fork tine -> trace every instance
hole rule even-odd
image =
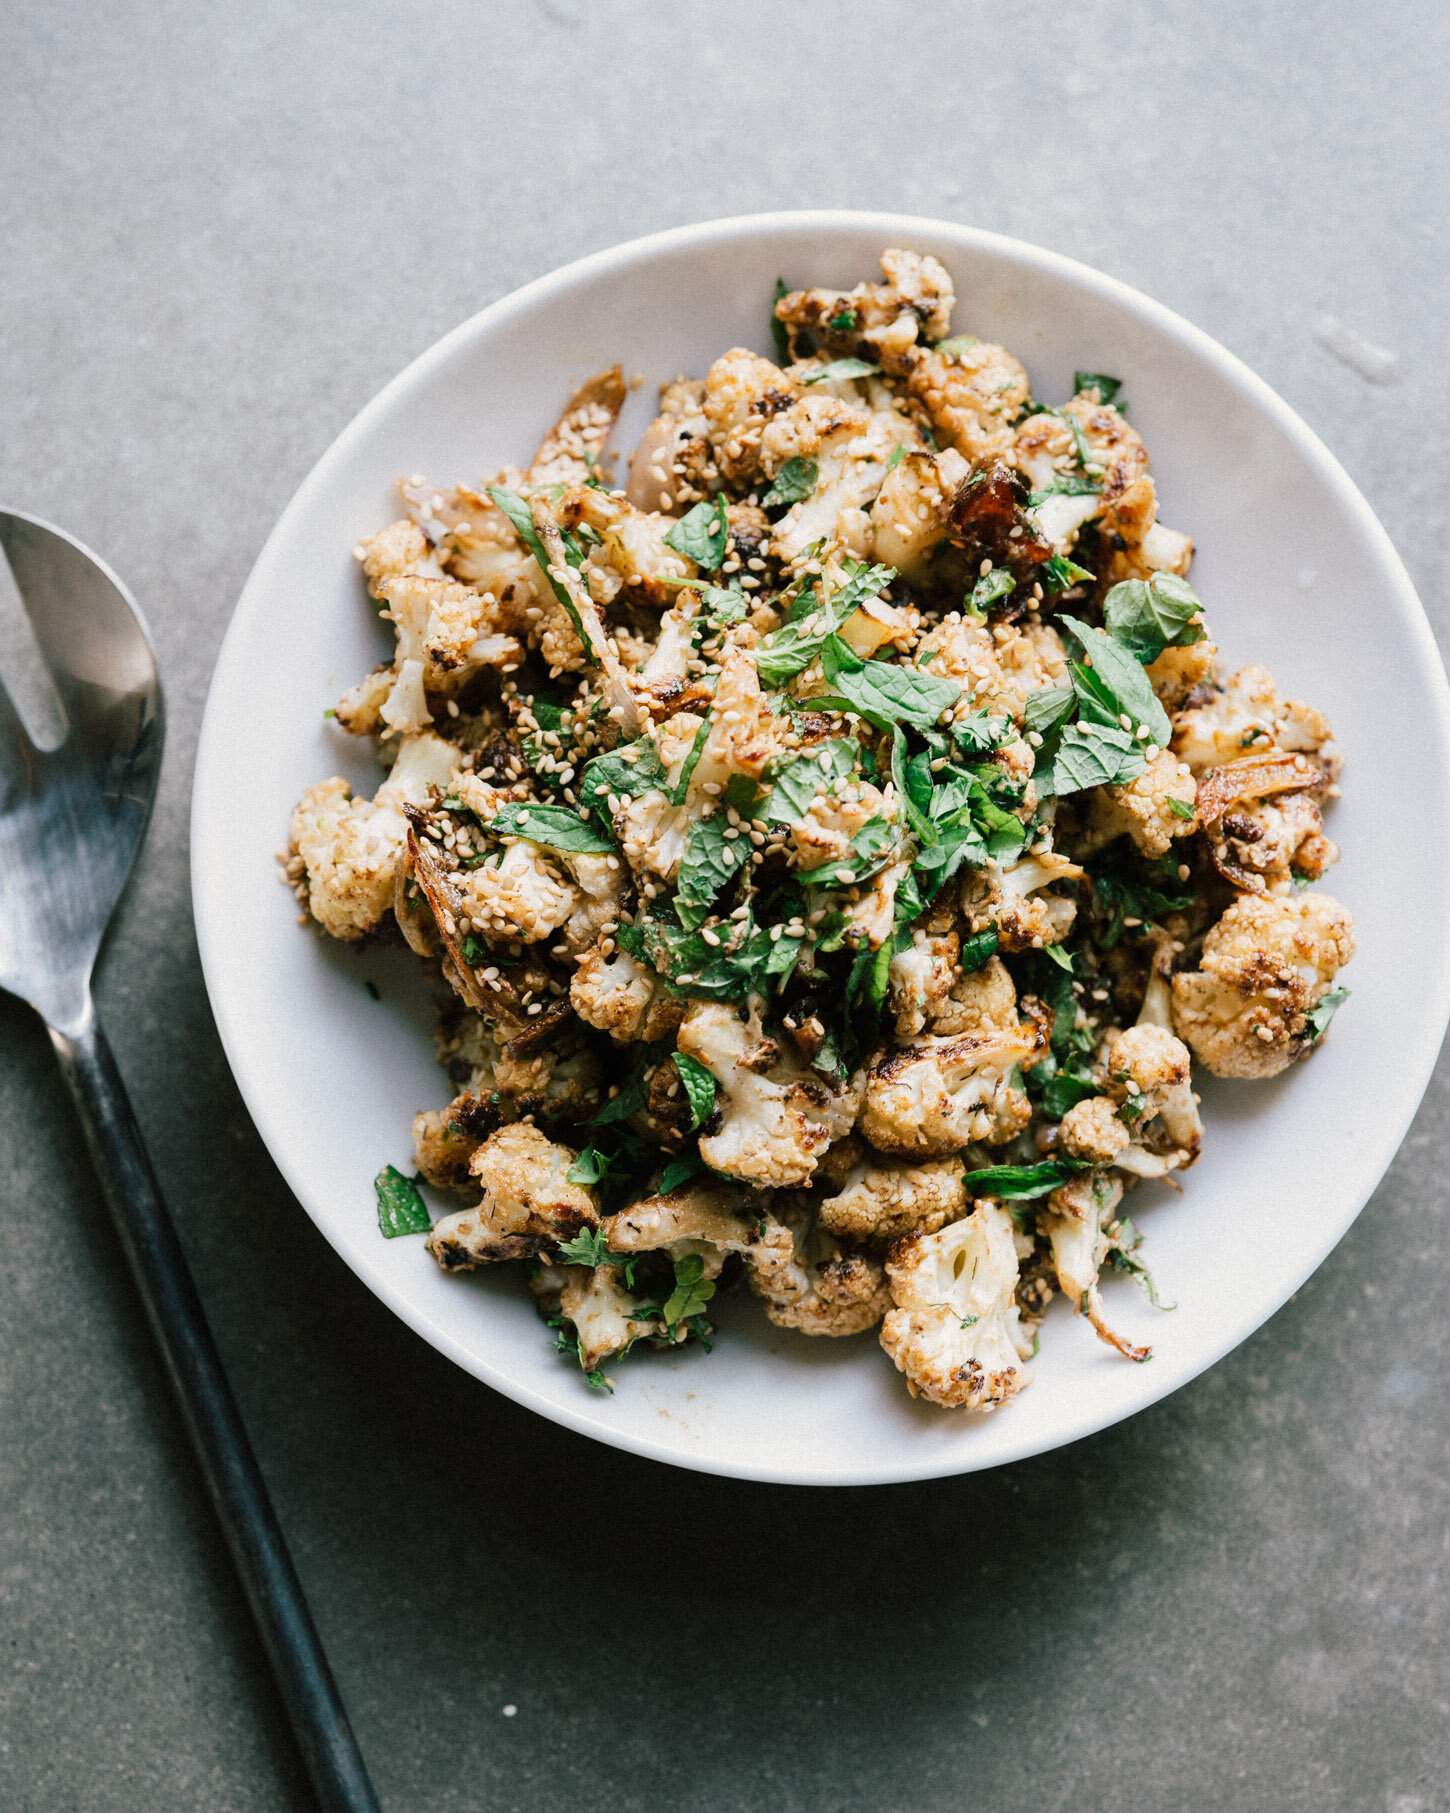
[[[55,688],[68,709],[76,683],[104,685],[118,693],[144,692],[155,684],[155,665],[141,614],[120,579],[95,556],[62,531],[17,513],[0,510],[0,542]],[[76,672],[77,649],[85,649],[87,672]]]

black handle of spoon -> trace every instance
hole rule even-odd
[[[48,1030],[77,1107],[92,1160],[175,1389],[201,1470],[265,1647],[312,1786],[322,1813],[381,1813],[226,1375],[172,1219],[168,1212],[113,1056],[91,1008],[77,1032]]]

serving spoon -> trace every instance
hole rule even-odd
[[[90,984],[101,941],[141,843],[159,779],[165,714],[154,654],[140,613],[121,582],[100,559],[58,528],[18,512],[0,511],[0,542],[32,630],[40,668],[29,670],[32,735],[6,687],[0,682],[0,986],[28,1002],[44,1020],[77,1109],[95,1170],[178,1398],[200,1467],[270,1660],[317,1799],[327,1813],[380,1813],[375,1797],[136,1121],[91,998]]]

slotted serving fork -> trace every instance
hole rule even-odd
[[[28,1002],[42,1016],[75,1102],[96,1172],[175,1389],[200,1467],[266,1648],[317,1799],[327,1813],[378,1813],[378,1806],[137,1124],[91,998],[91,977],[105,931],[140,846],[159,779],[165,715],[154,654],[140,613],[121,582],[98,558],[61,530],[22,513],[0,511],[0,539],[50,681],[54,734],[34,740],[4,686],[0,683],[0,986]]]

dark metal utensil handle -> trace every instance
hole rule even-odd
[[[381,1813],[228,1382],[173,1222],[160,1191],[112,1053],[91,1009],[78,1032],[48,1030],[79,1111],[92,1159],[178,1396],[195,1451],[274,1672],[315,1793],[324,1813]]]

